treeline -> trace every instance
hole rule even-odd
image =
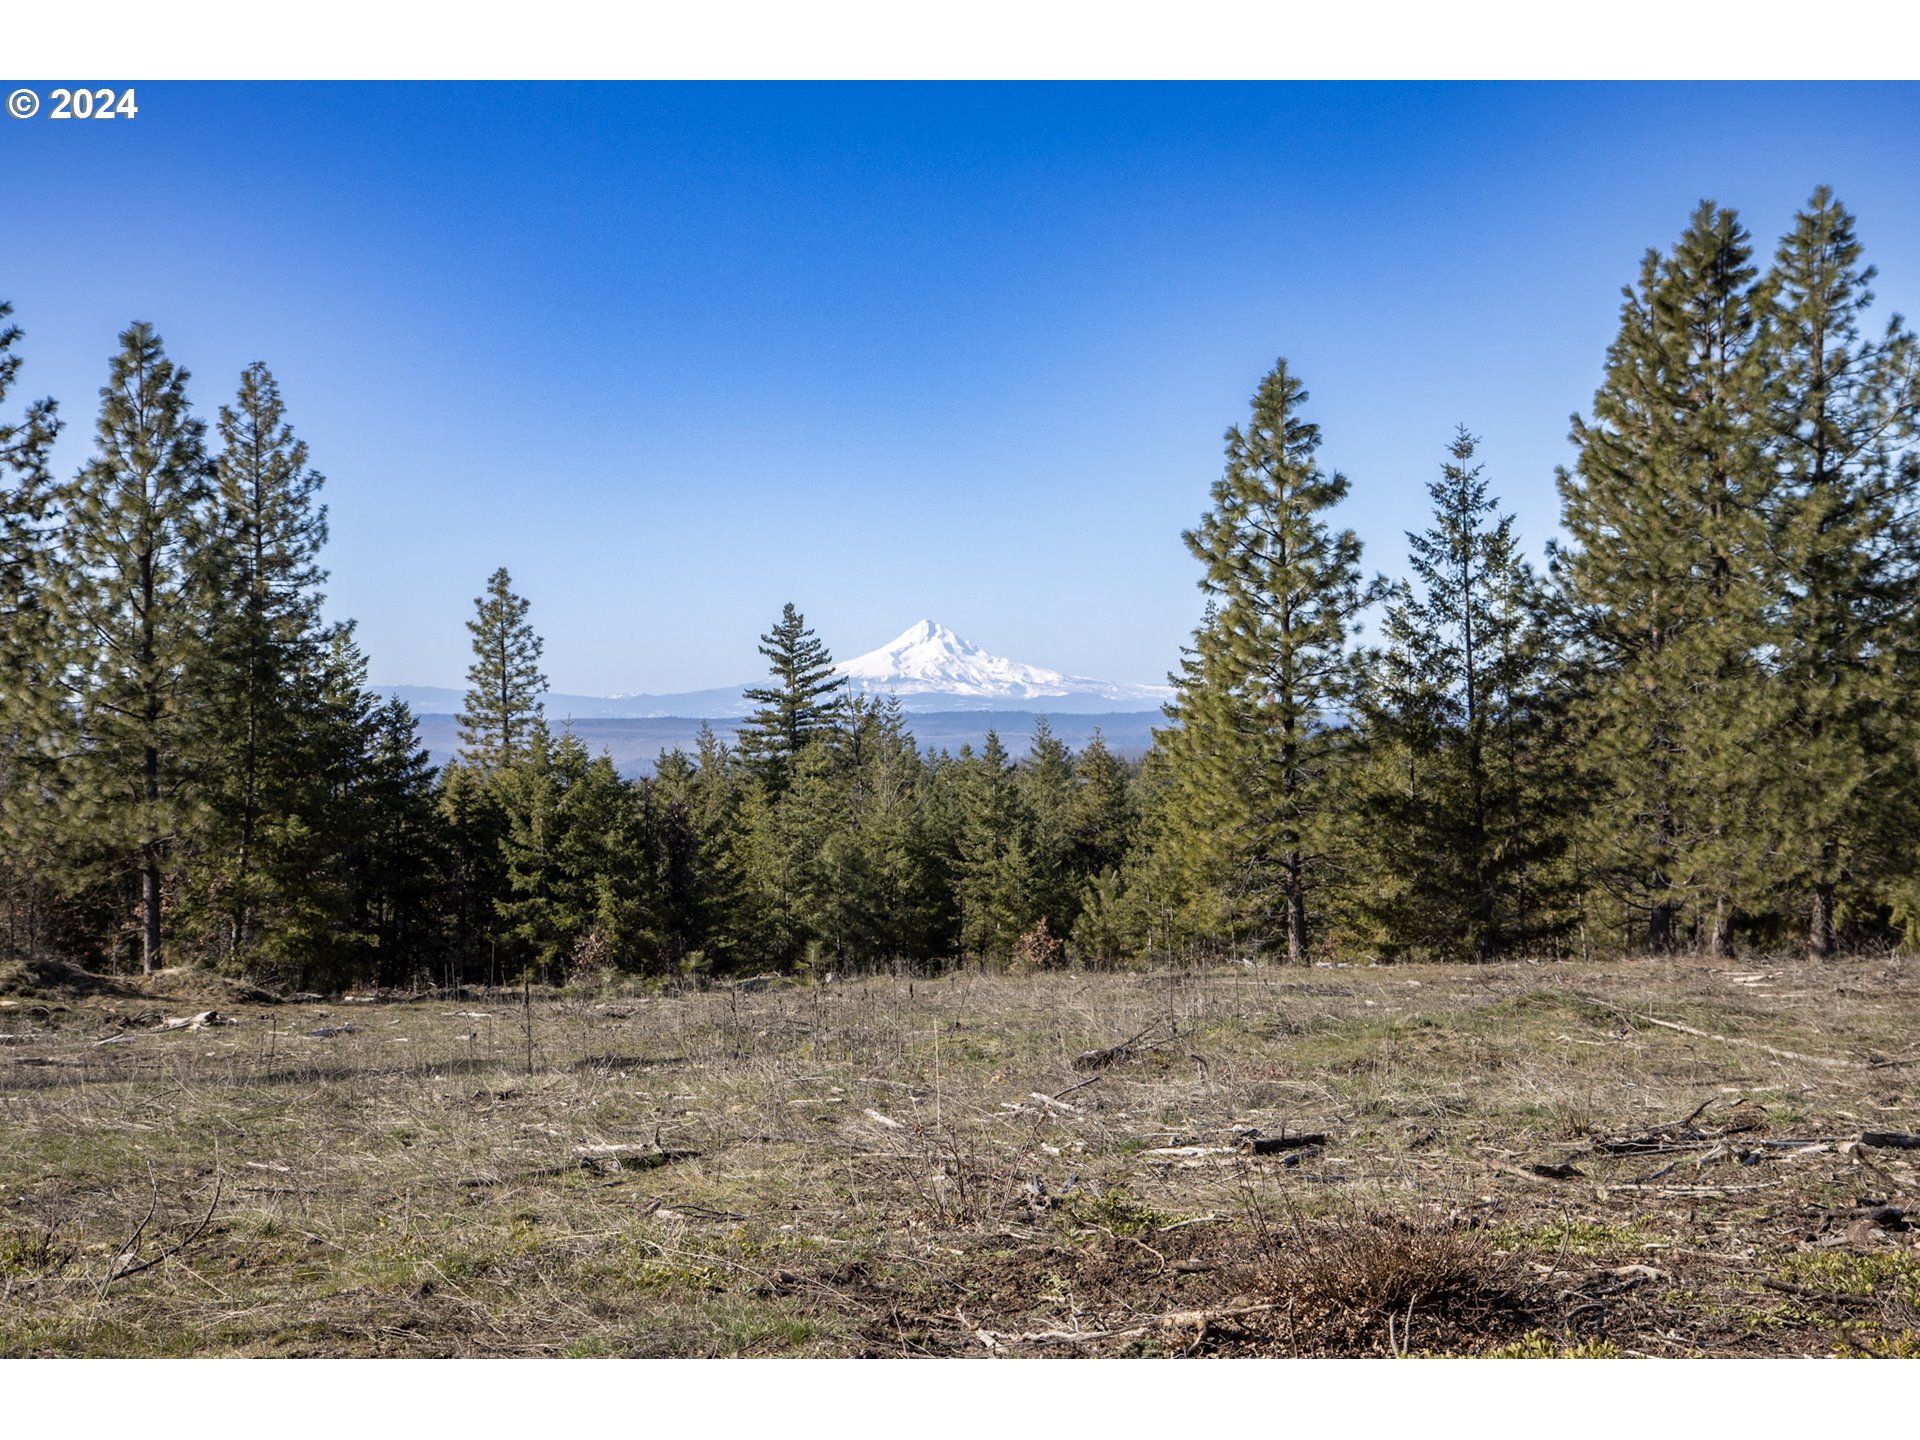
[[[1431,487],[1432,522],[1410,538],[1412,579],[1396,586],[1363,576],[1357,539],[1327,520],[1348,482],[1318,466],[1319,431],[1302,417],[1305,392],[1283,362],[1259,387],[1248,427],[1227,433],[1227,467],[1187,545],[1202,564],[1210,608],[1186,655],[1175,719],[1147,766],[1145,835],[1127,890],[1154,945],[1273,945],[1297,961],[1317,951],[1471,959],[1516,953],[1799,946],[1815,956],[1920,932],[1920,463],[1915,339],[1898,316],[1869,331],[1870,279],[1851,215],[1821,189],[1762,271],[1734,212],[1704,203],[1669,253],[1649,252],[1626,299],[1591,416],[1573,418],[1574,465],[1558,474],[1565,542],[1552,545],[1544,577],[1527,564],[1460,431]],[[1362,612],[1380,606],[1379,644],[1355,651],[1349,642]]]
[[[150,327],[127,330],[103,391],[93,459],[66,482],[50,473],[59,409],[43,400],[0,429],[0,887],[6,951],[118,968],[203,963],[303,987],[861,968],[893,963],[1108,964],[1210,956],[1449,958],[1800,946],[1816,956],[1920,934],[1920,356],[1900,317],[1869,331],[1870,279],[1849,213],[1821,190],[1762,271],[1733,212],[1703,204],[1677,245],[1642,262],[1590,416],[1573,420],[1574,465],[1559,475],[1565,537],[1535,571],[1460,430],[1445,449],[1404,583],[1365,575],[1358,538],[1329,519],[1349,483],[1321,466],[1304,387],[1283,361],[1261,384],[1188,546],[1201,566],[1207,613],[1182,657],[1168,723],[1143,765],[1127,766],[1096,740],[1074,755],[1041,724],[1019,763],[993,735],[980,751],[923,752],[896,705],[845,699],[828,655],[791,605],[761,642],[771,673],[734,748],[711,734],[632,781],[542,716],[541,643],[503,568],[476,603],[460,757],[436,771],[406,706],[371,693],[350,627],[321,619],[322,485],[263,365],[249,368],[210,438]],[[17,328],[0,332],[0,401],[18,380]]]

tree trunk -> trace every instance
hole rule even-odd
[[[1288,854],[1285,866],[1287,874],[1286,907],[1286,927],[1289,964],[1306,965],[1309,961],[1306,908],[1301,858],[1298,852]]]
[[[1732,907],[1727,898],[1723,896],[1716,899],[1715,909],[1709,936],[1708,952],[1712,958],[1723,959],[1731,956],[1733,949],[1732,922]]]
[[[1675,908],[1671,902],[1661,901],[1653,905],[1649,914],[1647,930],[1647,947],[1650,953],[1660,955],[1671,953]]]
[[[161,950],[161,881],[156,846],[151,841],[143,848],[143,864],[141,873],[143,916],[143,973],[150,975],[157,969]]]
[[[1830,881],[1819,881],[1812,888],[1809,931],[1807,943],[1807,954],[1810,959],[1823,960],[1830,959],[1835,949],[1834,920],[1835,884]]]

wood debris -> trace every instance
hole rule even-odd
[[[1176,1037],[1176,1028],[1172,1022],[1166,1022],[1167,1035],[1143,1044],[1154,1031],[1160,1028],[1160,1022],[1156,1022],[1117,1044],[1083,1052],[1071,1061],[1072,1068],[1077,1071],[1099,1070],[1110,1066],[1132,1055],[1137,1048],[1150,1048],[1167,1043]]]
[[[221,1015],[218,1011],[208,1010],[192,1016],[174,1017],[164,1018],[156,1028],[160,1032],[180,1030],[197,1031],[211,1026],[239,1023],[232,1018]]]

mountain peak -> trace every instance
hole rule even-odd
[[[1158,702],[1166,693],[1159,687],[1119,685],[1067,675],[994,656],[937,621],[922,618],[885,645],[835,666],[854,692],[901,695],[937,694],[979,701],[1015,701],[1051,698],[1081,697]]]

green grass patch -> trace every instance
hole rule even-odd
[[[1570,1344],[1539,1331],[1531,1331],[1516,1341],[1486,1352],[1486,1358],[1499,1359],[1603,1359],[1620,1358],[1621,1351],[1614,1342],[1593,1338]]]

